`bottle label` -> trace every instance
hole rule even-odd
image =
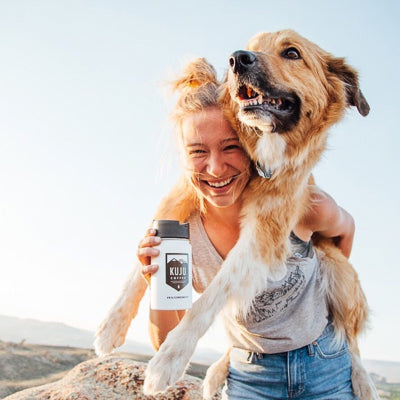
[[[188,253],[165,253],[166,269],[166,284],[178,291],[182,290],[182,289],[188,285],[189,281],[189,257]]]

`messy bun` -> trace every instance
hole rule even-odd
[[[174,108],[171,114],[171,118],[179,130],[183,118],[191,113],[199,112],[208,107],[218,106],[218,95],[220,84],[218,81],[216,72],[213,66],[204,58],[198,58],[191,61],[185,66],[177,79],[171,82],[172,89],[177,94],[178,98]]]

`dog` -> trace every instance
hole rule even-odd
[[[154,394],[163,390],[182,376],[198,341],[221,310],[225,308],[236,314],[245,314],[257,294],[264,289],[267,278],[279,280],[285,275],[285,263],[290,251],[289,234],[309,204],[312,180],[311,171],[325,150],[329,127],[341,119],[347,107],[354,105],[362,116],[369,114],[369,106],[359,87],[357,72],[342,59],[333,56],[290,29],[273,33],[260,33],[250,40],[246,50],[233,53],[229,60],[229,69],[221,93],[221,105],[226,110],[242,144],[259,171],[259,176],[252,178],[244,193],[240,238],[227,257],[220,270],[202,296],[196,301],[177,327],[172,331],[148,365],[144,387],[145,394]],[[322,283],[328,302],[338,340],[348,339],[353,365],[352,380],[355,393],[362,400],[379,398],[360,361],[357,339],[367,320],[368,306],[355,271],[331,241],[320,238],[315,243],[321,266]],[[122,344],[131,320],[136,314],[141,299],[147,286],[137,266],[129,278],[122,294],[98,330],[95,345],[98,354],[107,353]],[[186,219],[196,203],[193,191],[182,180],[160,206],[154,218]],[[209,398],[226,376],[229,357],[228,353],[210,368],[206,378],[205,397]]]

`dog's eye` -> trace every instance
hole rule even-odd
[[[301,59],[301,56],[299,50],[294,47],[291,47],[283,51],[282,56],[285,58],[294,60],[297,59]]]

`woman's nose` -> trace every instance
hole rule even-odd
[[[218,153],[214,154],[210,154],[207,164],[207,172],[208,174],[213,176],[218,177],[222,176],[225,171],[226,167],[226,164],[223,157]]]

